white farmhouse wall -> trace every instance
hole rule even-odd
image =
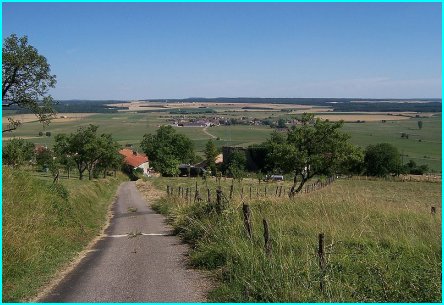
[[[149,166],[149,162],[144,162],[146,163],[143,163],[136,168],[140,168],[143,169],[143,173],[146,174],[148,174]]]

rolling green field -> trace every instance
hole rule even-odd
[[[415,118],[405,120],[381,122],[349,123],[344,123],[344,131],[350,133],[352,142],[362,147],[376,143],[387,142],[395,145],[404,156],[404,163],[411,159],[420,164],[427,164],[434,172],[441,172],[441,125],[442,117],[440,113],[430,118],[421,118],[424,124],[422,130],[418,129],[417,123],[419,119]],[[27,122],[13,132],[4,134],[4,139],[11,136],[24,137],[30,141],[51,146],[54,136],[59,133],[70,133],[80,126],[95,124],[100,126],[99,132],[111,133],[116,140],[123,145],[129,143],[133,144],[137,147],[145,133],[154,133],[159,126],[167,123],[167,119],[171,117],[179,117],[179,115],[172,115],[162,112],[152,113],[127,113],[97,114],[74,121],[61,122],[61,121],[54,122],[44,129],[39,122]],[[208,127],[207,132],[220,139],[216,141],[218,147],[225,145],[235,145],[246,146],[263,142],[274,130],[267,126],[232,125],[228,126]],[[203,131],[202,127],[177,127],[178,131],[190,137],[193,141],[197,150],[201,155],[205,144],[211,137]],[[241,112],[220,112],[217,116],[232,117],[239,117],[243,115],[260,118],[272,117],[276,120],[281,115],[285,115],[280,113],[252,112],[245,114]],[[39,131],[51,131],[52,137],[38,136]],[[401,138],[401,133],[409,133],[409,139]]]

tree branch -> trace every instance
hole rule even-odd
[[[10,80],[7,81],[7,85],[6,86],[2,88],[2,98],[3,100],[5,96],[12,85],[14,84],[15,80],[19,67],[16,66],[14,69],[13,73]]]
[[[2,133],[12,131],[18,128],[16,127],[12,127],[7,129],[2,130]]]

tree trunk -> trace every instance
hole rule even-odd
[[[70,179],[70,167],[68,167],[67,170],[67,178]]]
[[[88,167],[89,180],[92,180],[94,172],[94,164],[92,164],[89,166]]]
[[[79,180],[83,180],[83,173],[85,169],[82,170],[80,165],[77,165],[77,166],[79,173]]]
[[[302,178],[298,186],[297,185],[297,178],[298,174],[295,174],[293,182],[293,185],[290,190],[289,197],[292,198],[294,197],[296,193],[298,193],[302,190],[303,186],[308,179],[309,179],[307,174],[307,177],[303,176],[305,175],[301,175]]]

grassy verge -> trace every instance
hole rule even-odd
[[[51,186],[51,180],[33,176],[30,172],[15,170],[3,167],[3,236],[3,289],[2,298],[4,302],[14,302],[26,300],[36,294],[51,278],[55,273],[67,263],[97,235],[105,222],[108,208],[116,192],[117,186],[126,178],[122,175],[97,181],[61,180],[58,187]]]
[[[161,198],[153,205],[156,210],[167,215],[176,232],[192,246],[190,261],[193,266],[212,270],[220,285],[210,293],[210,301],[224,302],[441,302],[441,183],[339,180],[333,184],[313,193],[300,195],[293,201],[283,197],[277,199],[274,192],[267,197],[249,199],[244,190],[244,200],[251,206],[253,235],[251,241],[247,236],[243,221],[240,193],[240,184],[236,184],[233,198],[219,215],[207,202],[191,203],[176,195]],[[183,178],[160,178],[150,180],[158,189],[165,190],[167,185],[195,187],[195,180]],[[317,252],[319,232],[325,234],[326,267],[320,270]],[[265,255],[262,221],[265,217],[268,221],[272,245],[271,256]],[[231,181],[222,181],[223,190],[226,195]],[[435,206],[438,213],[431,215],[431,206]],[[213,191],[213,200],[215,181],[208,185]],[[268,189],[273,189],[277,184],[270,184]],[[200,193],[204,192],[203,184]]]

